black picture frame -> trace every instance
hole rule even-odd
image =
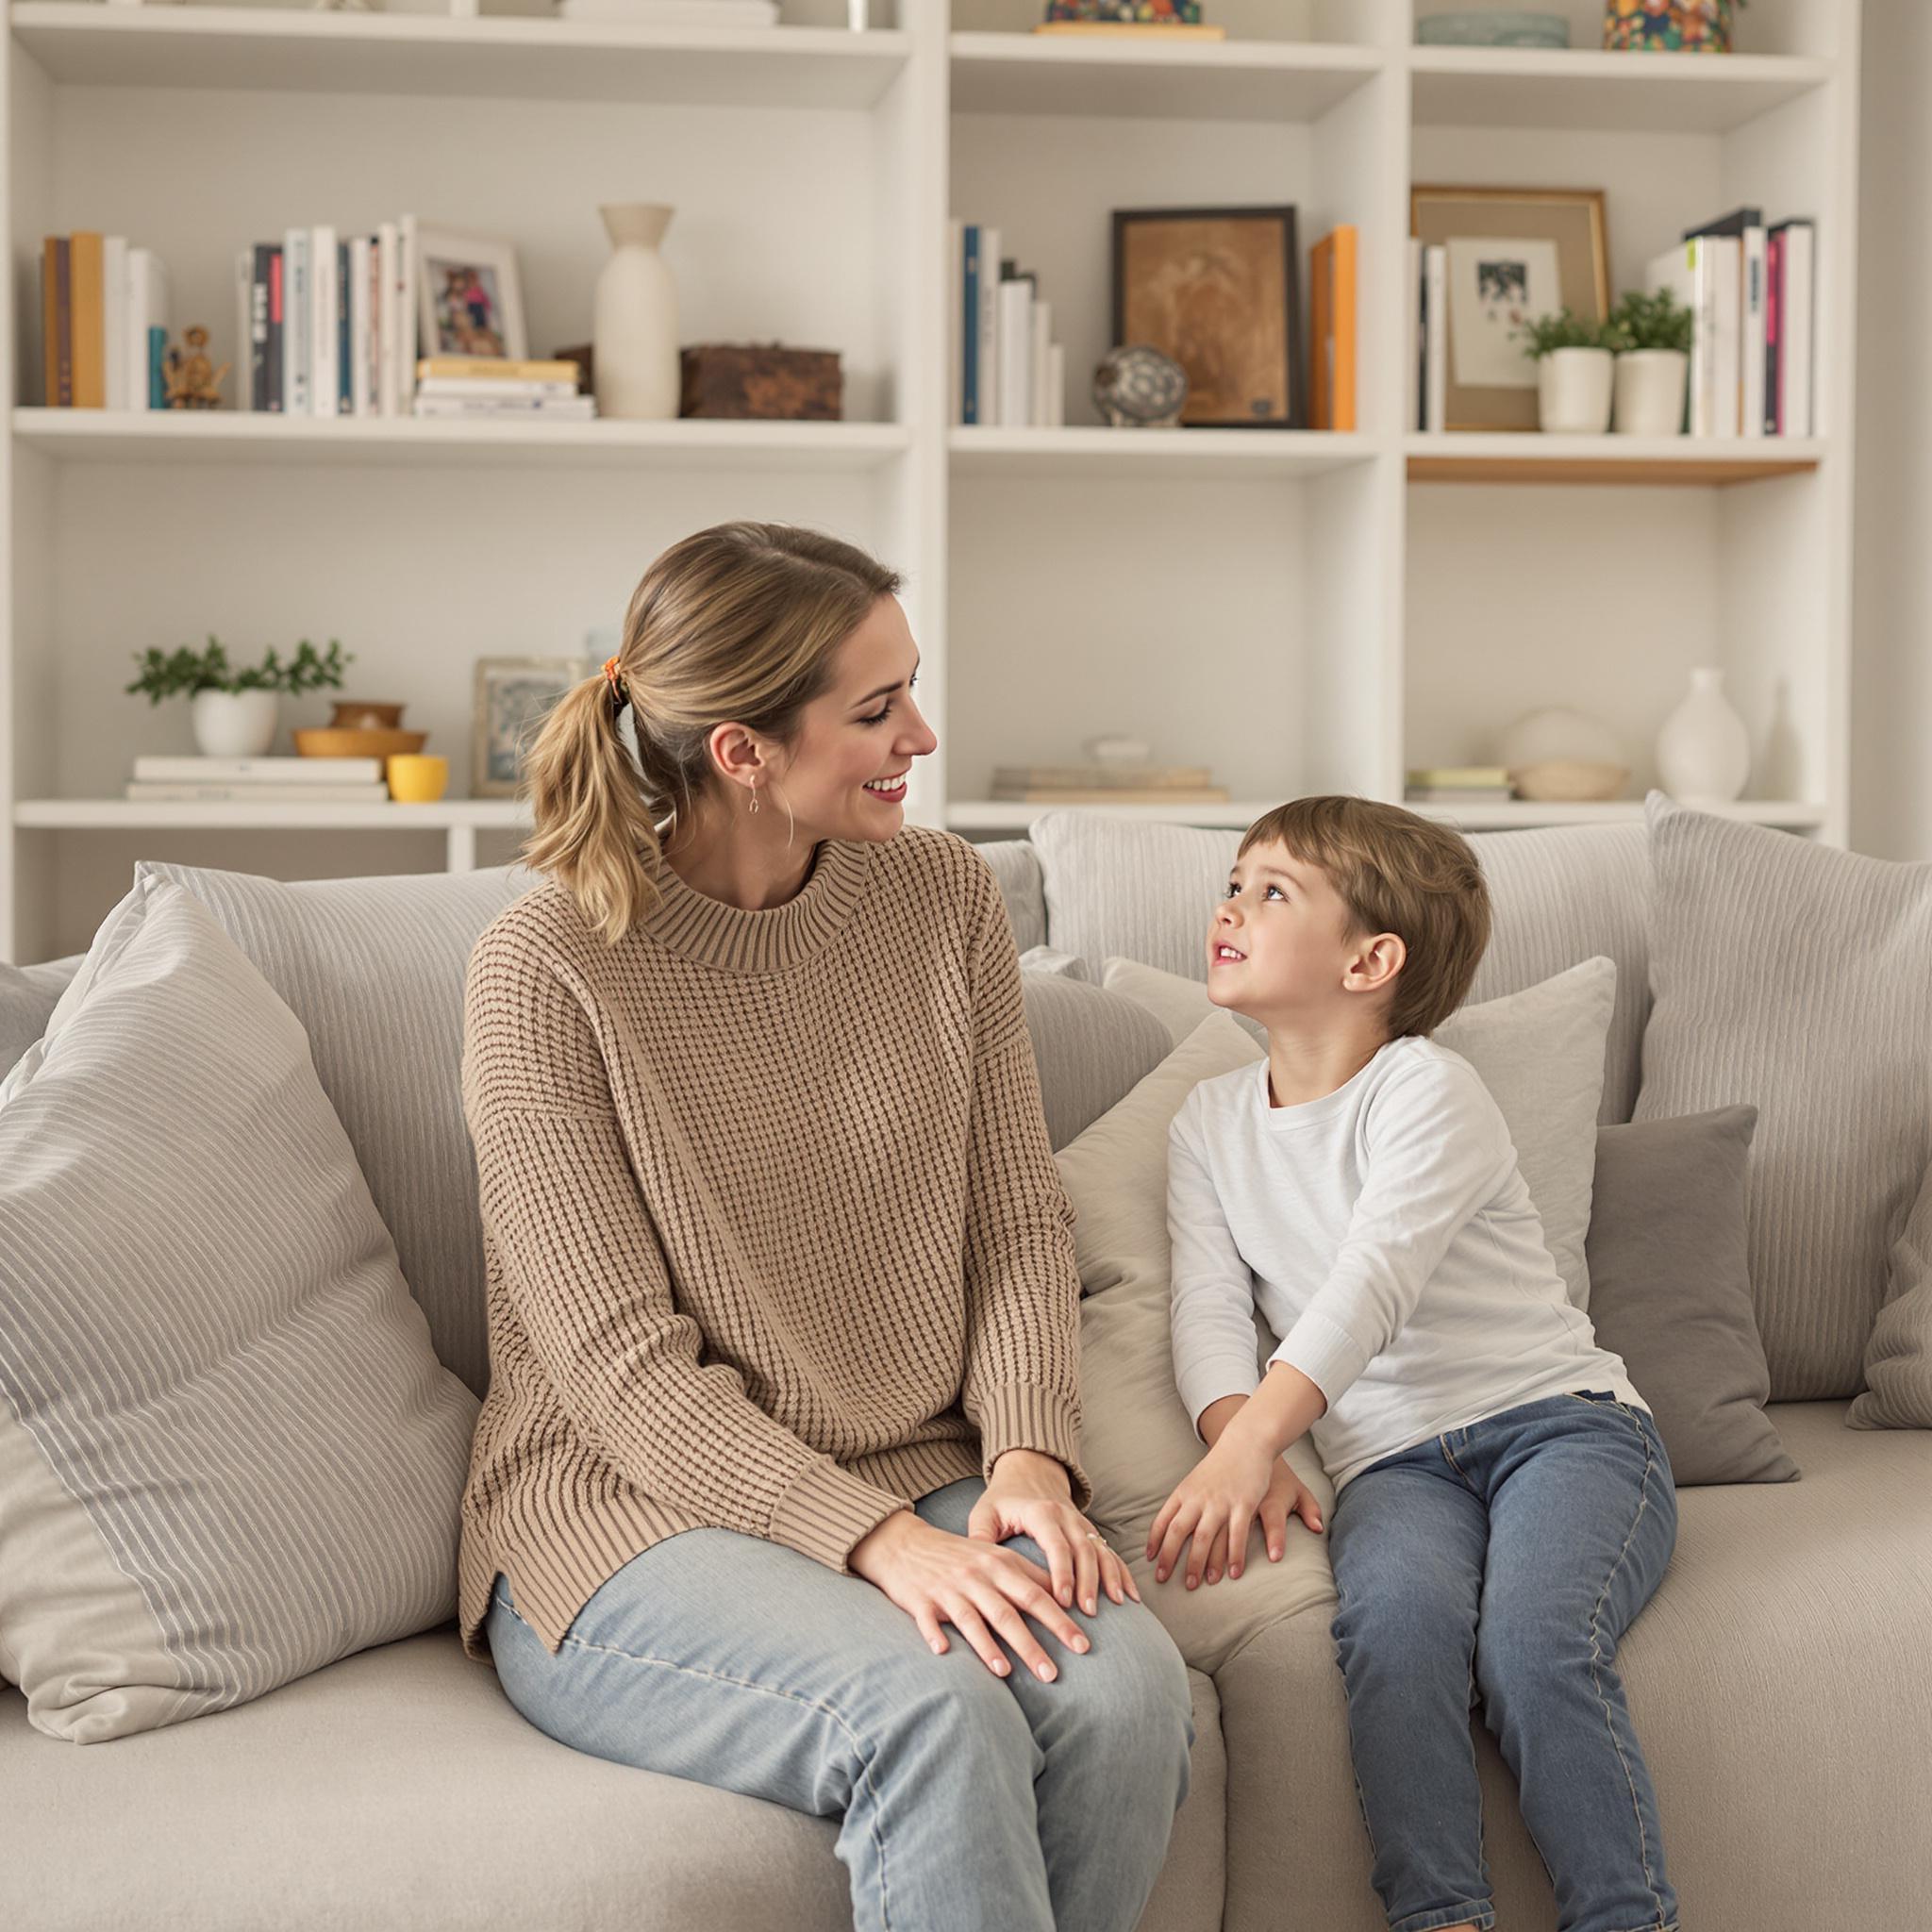
[[[1128,342],[1125,267],[1129,231],[1135,225],[1175,224],[1202,221],[1253,223],[1275,227],[1284,309],[1282,324],[1283,361],[1280,374],[1287,408],[1281,414],[1266,415],[1219,408],[1205,414],[1191,413],[1197,405],[1191,369],[1191,391],[1181,418],[1183,427],[1223,427],[1265,430],[1307,428],[1308,404],[1304,375],[1297,208],[1295,205],[1115,209],[1111,217],[1111,329],[1115,346]],[[1141,330],[1130,340],[1149,342],[1186,365],[1186,358],[1156,332]]]

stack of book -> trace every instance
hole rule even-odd
[[[294,756],[228,757],[143,755],[136,758],[133,779],[125,786],[129,800],[329,804],[386,802],[390,797],[382,758],[375,757],[312,758]]]
[[[166,408],[164,360],[168,336],[169,284],[165,262],[152,251],[93,230],[42,238],[41,263],[43,399],[46,407],[145,410]]]
[[[1037,273],[1000,256],[1001,233],[996,226],[953,220],[949,225],[950,301],[949,351],[951,419],[955,424],[1011,427],[1052,427],[1065,425],[1064,347],[1052,340],[1052,304],[1040,294]]]
[[[1406,800],[1409,804],[1461,805],[1507,802],[1514,794],[1507,769],[1498,766],[1412,768],[1407,773]]]
[[[578,391],[579,365],[569,358],[521,359],[441,356],[419,358],[413,409],[416,416],[515,417],[553,420],[589,420],[595,416],[594,396]]]
[[[1060,766],[1002,766],[995,769],[991,796],[995,801],[1038,804],[1154,804],[1183,806],[1226,803],[1227,789],[1212,784],[1210,769],[1095,761]]]

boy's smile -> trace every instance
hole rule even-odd
[[[1348,910],[1321,869],[1297,862],[1279,842],[1258,843],[1239,858],[1231,870],[1229,887],[1207,937],[1210,998],[1259,1019],[1283,1008],[1303,1008],[1320,1000],[1324,992],[1338,991],[1353,952]]]

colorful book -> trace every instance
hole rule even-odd
[[[1350,432],[1356,427],[1357,229],[1353,225],[1341,225],[1317,242],[1311,252],[1311,328],[1313,355],[1311,427]]]
[[[72,256],[71,333],[73,345],[73,404],[78,408],[105,408],[105,357],[102,277],[105,237],[96,231],[75,231],[70,238]]]

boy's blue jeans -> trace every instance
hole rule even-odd
[[[727,1530],[703,1527],[660,1541],[615,1572],[578,1612],[555,1657],[514,1609],[508,1579],[496,1576],[486,1627],[496,1670],[512,1706],[546,1734],[581,1751],[841,1819],[835,1850],[850,1874],[856,1932],[1132,1932],[1164,1858],[1174,1814],[1186,1793],[1194,1729],[1186,1665],[1151,1609],[1098,1592],[1096,1615],[1070,1607],[1092,1647],[1076,1654],[1031,1618],[1027,1624],[1058,1674],[1042,1682],[1002,1643],[1012,1669],[1001,1679],[950,1624],[946,1654],[932,1654],[912,1618],[866,1579],[839,1574],[783,1545]],[[922,1519],[962,1536],[985,1482],[971,1476],[919,1500]],[[1046,1568],[1041,1547],[1022,1535],[1005,1545]]]
[[[1330,1554],[1341,1603],[1332,1626],[1345,1682],[1355,1774],[1373,1850],[1373,1878],[1393,1932],[1495,1923],[1482,1840],[1481,1801],[1468,1713],[1476,1697],[1518,1783],[1521,1812],[1553,1880],[1562,1932],[1668,1932],[1677,1924],[1676,1898],[1666,1878],[1656,1801],[1613,1660],[1620,1637],[1659,1584],[1675,1541],[1677,1503],[1666,1452],[1648,1413],[1594,1391],[1532,1402],[1387,1457],[1347,1482],[1329,1516]]]

